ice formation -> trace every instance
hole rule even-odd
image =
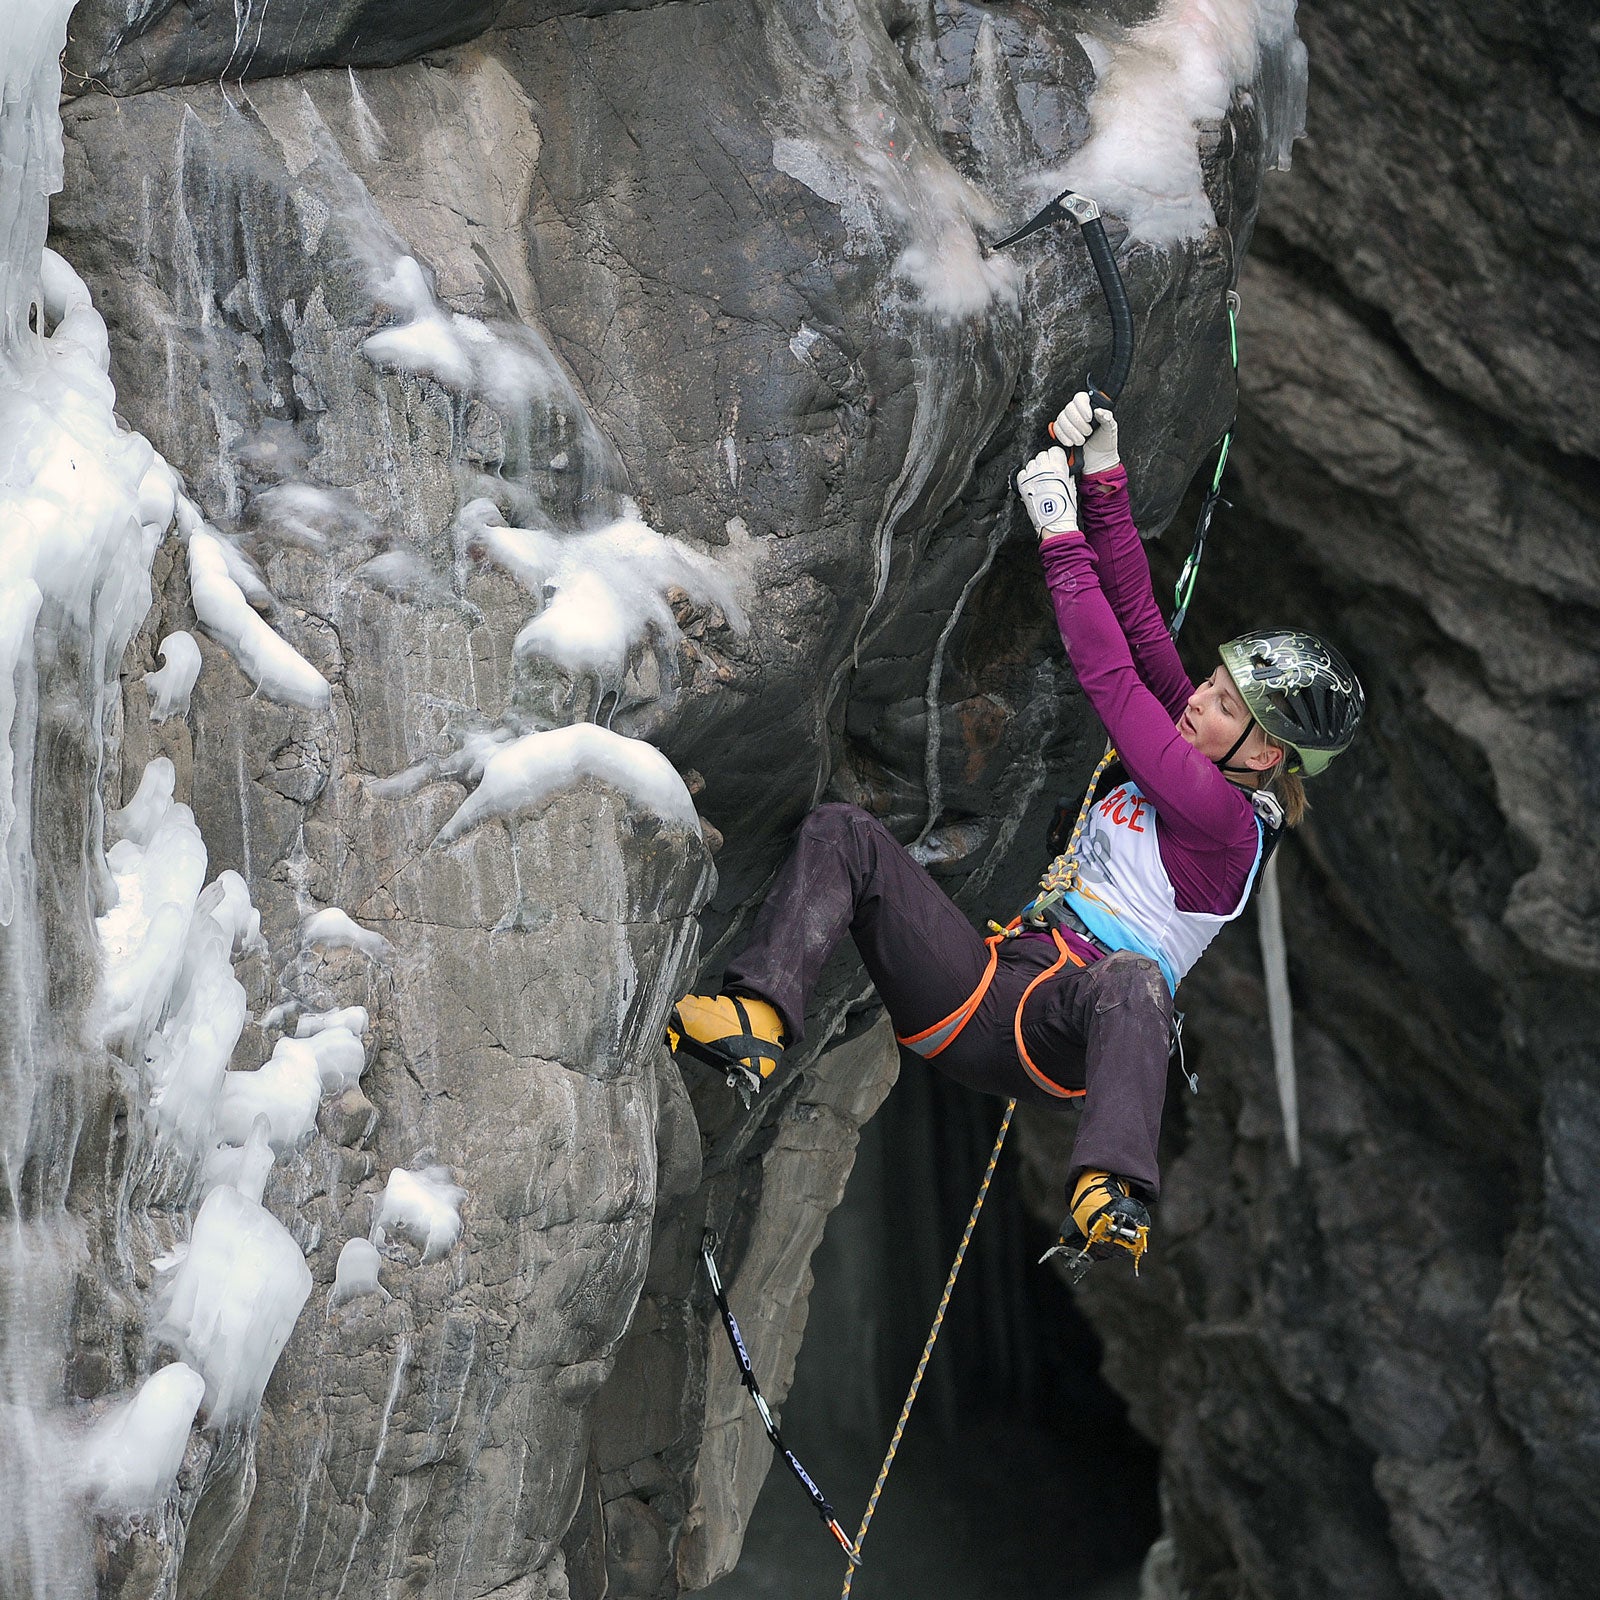
[[[1292,1166],[1299,1167],[1301,1158],[1297,1082],[1293,1030],[1293,1006],[1289,983],[1281,894],[1274,855],[1261,874],[1258,902],[1258,926],[1263,962],[1270,1036],[1287,1151]]]
[[[392,948],[381,934],[362,928],[341,908],[331,907],[313,914],[302,923],[300,937],[303,946],[321,945],[325,948],[350,947],[373,959],[383,959]]]
[[[371,1241],[359,1237],[350,1239],[342,1248],[336,1267],[335,1280],[330,1296],[330,1308],[367,1294],[378,1293],[386,1299],[392,1298],[378,1281],[382,1258],[377,1248]]]
[[[373,1227],[373,1243],[381,1246],[390,1228],[406,1235],[422,1249],[421,1261],[427,1263],[442,1257],[453,1246],[461,1232],[460,1206],[467,1192],[452,1181],[448,1167],[431,1166],[416,1172],[397,1167],[389,1176]]]
[[[141,479],[138,495],[138,516],[142,527],[163,536],[175,520],[179,480],[177,475],[166,461],[157,455]],[[46,251],[47,260],[54,252]]]
[[[202,1186],[205,1192],[224,1185],[232,1188],[249,1200],[260,1204],[275,1159],[269,1120],[265,1114],[257,1116],[243,1145],[217,1144],[207,1158],[203,1169]]]
[[[29,52],[66,14],[57,4],[32,8],[23,30],[43,29],[41,37],[12,41],[3,68],[4,136],[37,162],[42,140],[52,140],[49,170],[36,173],[20,158],[5,188],[26,191],[31,176],[41,192],[6,195],[12,215],[0,211],[0,282],[4,287],[4,340],[0,348],[0,557],[0,860],[0,926],[14,917],[18,876],[12,831],[19,812],[17,754],[31,760],[31,732],[16,727],[18,683],[31,678],[36,625],[75,632],[94,642],[88,659],[116,662],[150,603],[149,568],[157,538],[139,522],[139,487],[156,456],[147,441],[119,426],[108,376],[104,326],[77,274],[58,257],[52,257],[49,295],[44,291],[44,195],[59,183],[59,121],[52,106],[30,127],[15,106],[40,90]],[[61,318],[51,337],[37,337],[27,329],[28,306],[40,306],[41,331],[52,306]],[[35,274],[15,264],[31,260],[41,263]]]
[[[0,1101],[0,1180],[12,1196],[13,1224],[0,1231],[0,1279],[14,1288],[0,1330],[0,1590],[17,1596],[85,1598],[96,1589],[89,1511],[115,1515],[155,1509],[171,1491],[203,1392],[214,1422],[242,1419],[255,1402],[309,1289],[309,1274],[292,1237],[247,1195],[220,1188],[203,1204],[189,1244],[167,1253],[166,1335],[186,1353],[86,1428],[61,1410],[72,1286],[85,1261],[84,1223],[68,1218],[67,1184],[87,1153],[78,1147],[86,1108],[102,1090],[73,1080],[105,1066],[72,1032],[62,1041],[52,1006],[55,974],[45,972],[44,895],[54,895],[65,920],[107,892],[96,930],[102,962],[95,1020],[149,1094],[149,1137],[128,1139],[130,1190],[158,1196],[179,1217],[211,1142],[222,1077],[244,1019],[244,992],[231,971],[234,954],[259,941],[259,919],[236,872],[205,886],[206,849],[189,808],[176,802],[173,763],[151,760],[130,805],[105,820],[115,843],[103,859],[100,814],[68,796],[66,826],[83,828],[82,875],[75,885],[34,859],[41,729],[71,728],[70,761],[100,759],[97,743],[118,696],[117,669],[151,602],[150,561],[175,517],[201,548],[197,607],[207,596],[206,528],[166,461],[116,419],[106,327],[78,273],[45,245],[49,195],[61,186],[60,67],[71,0],[0,7],[0,926],[6,990],[19,1002],[3,1033],[7,1092]],[[148,676],[157,718],[186,706],[199,656],[192,639],[176,635],[164,642],[165,667]],[[235,550],[210,551],[236,595],[266,593]],[[248,1138],[236,1161],[242,1186],[261,1191],[261,1140]]]
[[[266,1118],[270,1142],[277,1152],[292,1148],[314,1129],[323,1091],[322,1069],[311,1041],[280,1039],[268,1061],[255,1070],[225,1073],[215,1123],[217,1136],[227,1144],[243,1145],[258,1117]]]
[[[204,532],[215,541],[228,575],[238,587],[250,606],[270,611],[277,602],[249,559],[232,540],[222,536],[207,522],[197,506],[186,495],[179,493],[176,497],[175,521],[184,541],[190,540],[195,532]]]
[[[367,1009],[361,1006],[351,1006],[325,1012],[309,1013],[302,1014],[297,1021],[295,1032],[296,1038],[306,1038],[331,1028],[343,1028],[358,1038],[367,1032],[370,1024]]]
[[[550,349],[533,329],[521,324],[490,324],[446,308],[436,299],[428,271],[408,254],[375,269],[374,299],[403,319],[367,337],[362,351],[374,365],[412,375],[429,376],[451,390],[480,395],[498,406],[515,411],[535,401],[557,399],[580,421],[588,415]]]
[[[1168,0],[1157,14],[1113,44],[1090,107],[1090,138],[1063,167],[1038,179],[1040,193],[1072,188],[1094,197],[1104,209],[1127,222],[1131,238],[1163,246],[1202,236],[1216,221],[1202,181],[1196,124],[1225,116],[1235,90],[1257,83],[1263,95],[1269,163],[1286,167],[1291,142],[1303,128],[1306,53],[1295,32],[1294,0]]]
[[[370,163],[376,164],[381,160],[383,151],[389,142],[360,89],[355,70],[352,66],[348,69],[352,118],[359,146],[365,159]]]
[[[97,922],[103,958],[101,1005],[105,1034],[130,1062],[142,1059],[157,1135],[191,1166],[205,1151],[223,1076],[246,1019],[246,996],[232,969],[234,954],[259,942],[260,919],[241,876],[226,870],[202,890],[208,854],[189,808],[174,801],[175,771],[169,759],[157,758],[148,763],[132,801],[109,819],[119,839],[107,855],[118,900]]]
[[[883,249],[885,237],[909,239],[897,250],[894,271],[922,305],[943,319],[983,316],[997,304],[1015,305],[1018,291],[1014,264],[1005,256],[985,256],[979,234],[994,231],[999,217],[993,203],[952,167],[942,153],[911,132],[912,145],[896,157],[893,132],[872,124],[847,141],[824,142],[816,132],[774,140],[773,165],[840,208],[851,255],[866,255]]]
[[[145,675],[145,683],[150,696],[150,719],[160,721],[175,715],[187,715],[190,697],[201,668],[201,652],[192,634],[179,630],[160,641],[159,653],[164,666]]]
[[[233,955],[261,945],[260,914],[253,906],[248,887],[240,874],[227,868],[204,890],[197,908],[210,915],[229,936]]]
[[[333,540],[371,535],[373,523],[350,494],[297,482],[283,482],[255,496],[250,503],[251,522],[270,530],[275,536],[317,549]]]
[[[667,758],[651,745],[587,723],[525,735],[499,750],[487,760],[477,787],[439,831],[435,844],[447,845],[486,820],[535,811],[583,779],[592,779],[620,791],[632,805],[697,831],[700,824],[686,786]]]
[[[109,1515],[148,1511],[159,1505],[173,1488],[194,1419],[205,1393],[205,1380],[192,1367],[180,1362],[167,1365],[148,1377],[131,1400],[116,1405],[76,1444],[76,1475],[82,1492],[96,1509]]]
[[[180,997],[175,1005],[169,998],[167,1018],[145,1046],[146,1074],[152,1111],[158,1131],[170,1144],[192,1160],[204,1150],[226,1070],[247,1016],[246,992],[231,970],[231,935],[209,912],[199,912],[192,920],[175,993]]]
[[[106,1036],[115,1041],[134,1042],[150,1033],[168,1004],[188,945],[190,927],[204,882],[208,854],[189,807],[171,800],[172,767],[164,758],[150,763],[135,799],[113,819],[124,835],[106,855],[117,889],[117,903],[97,920],[103,956],[102,1005]]]
[[[523,627],[515,642],[516,653],[540,655],[571,676],[591,678],[599,693],[619,689],[633,652],[653,634],[660,644],[673,644],[682,636],[666,596],[671,587],[681,588],[694,599],[718,605],[736,630],[746,628],[746,618],[725,578],[709,558],[633,519],[622,519],[590,532],[563,535],[541,529],[507,527],[493,502],[480,498],[469,503],[458,516],[455,535],[462,546],[480,549],[528,591],[543,598],[542,610]]]
[[[313,1285],[299,1247],[281,1223],[261,1206],[230,1187],[218,1187],[207,1195],[196,1218],[188,1250],[165,1293],[156,1336],[172,1344],[205,1379],[206,1422],[215,1427],[246,1418],[259,1403],[261,1394]]]
[[[361,1041],[348,1028],[337,1026],[320,1030],[303,1041],[316,1063],[324,1094],[336,1094],[356,1084],[365,1070],[365,1050]],[[286,1043],[302,1043],[297,1039]]]
[[[312,709],[327,707],[332,695],[327,681],[253,610],[231,570],[225,552],[225,542],[202,527],[189,534],[188,561],[191,594],[196,616],[217,641],[227,649],[253,684],[271,699]]]
[[[985,257],[980,237],[994,234],[1000,219],[994,203],[948,160],[935,127],[920,107],[902,115],[884,109],[899,97],[883,93],[882,63],[874,59],[873,36],[881,40],[881,20],[869,5],[833,4],[818,8],[829,24],[820,34],[798,29],[780,8],[762,16],[773,58],[787,77],[783,102],[796,114],[793,125],[773,139],[773,166],[838,207],[849,256],[888,261],[908,305],[942,323],[979,318],[1018,302],[1014,262],[1003,256]],[[995,50],[992,24],[981,18],[973,61],[974,78],[981,78]]]

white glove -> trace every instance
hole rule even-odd
[[[1078,532],[1076,488],[1068,468],[1065,450],[1055,445],[1030,459],[1017,476],[1017,487],[1024,500],[1030,520],[1041,539],[1052,534]]]
[[[1061,444],[1083,446],[1085,475],[1100,472],[1119,464],[1117,423],[1111,411],[1104,407],[1093,407],[1086,391],[1079,391],[1066,405],[1051,424],[1051,435]]]

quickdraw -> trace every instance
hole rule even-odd
[[[760,1390],[737,1322],[731,1309],[715,1262],[715,1250],[719,1241],[713,1231],[707,1229],[702,1238],[701,1255],[740,1375],[740,1381],[750,1394],[771,1442],[807,1494],[821,1518],[847,1555],[852,1569],[859,1564],[858,1546],[853,1544],[839,1523],[834,1509],[794,1454],[783,1441],[779,1428]]]

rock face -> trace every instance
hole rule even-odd
[[[716,1081],[684,1081],[658,1044],[672,995],[720,962],[800,816],[823,794],[857,800],[926,845],[974,916],[1013,902],[1034,872],[1043,817],[1099,744],[1051,633],[1007,478],[1050,410],[1108,350],[1100,290],[1070,234],[995,260],[980,251],[1086,143],[1097,71],[1151,5],[775,4],[215,7],[84,5],[67,55],[66,178],[52,233],[107,317],[120,410],[182,474],[195,509],[155,559],[157,605],[129,654],[106,801],[120,807],[165,756],[211,856],[249,883],[265,943],[239,965],[253,1014],[232,1067],[254,1068],[302,1016],[365,1007],[371,1059],[272,1168],[264,1198],[304,1252],[314,1285],[252,1427],[198,1430],[169,1515],[106,1532],[107,1585],[125,1594],[500,1592],[527,1600],[672,1596],[727,1570],[771,1455],[733,1380],[696,1260],[706,1226],[781,1400],[802,1330],[809,1255],[895,1062],[856,968],[842,961],[818,1002],[817,1041],[747,1115]],[[1282,1158],[1249,935],[1237,929],[1186,988],[1206,1094],[1175,1109],[1158,1256],[1137,1287],[1090,1281],[1118,1381],[1161,1446],[1180,1580],[1192,1594],[1562,1595],[1592,1566],[1595,1089],[1584,1024],[1597,970],[1587,798],[1593,613],[1590,340],[1592,91],[1580,14],[1314,8],[1312,138],[1273,197],[1244,289],[1245,372],[1234,512],[1210,557],[1190,638],[1288,614],[1346,640],[1372,694],[1371,735],[1318,791],[1314,824],[1283,858],[1300,1010],[1306,1164]],[[1195,130],[1214,228],[1162,247],[1113,227],[1142,343],[1121,415],[1142,521],[1163,528],[1230,412],[1223,296],[1241,266],[1277,113],[1242,81]],[[191,1189],[90,1238],[70,1398],[95,1403],[162,1359],[150,1258],[189,1228]],[[194,555],[203,540],[331,692],[291,705],[210,608]],[[152,725],[143,676],[174,629],[200,639],[201,670],[186,712]],[[144,1115],[129,1077],[87,1113],[100,1169],[148,1199],[133,1147],[98,1159],[120,1115]],[[1056,1221],[1062,1124],[1028,1130],[1040,1210]],[[94,827],[85,740],[54,776],[78,791],[63,862]],[[557,773],[525,741],[593,724]],[[623,740],[649,741],[686,777],[700,826],[675,787]],[[378,1246],[377,1288],[339,1266],[348,1242]],[[459,1190],[460,1233],[423,1200]]]
[[[1242,413],[1232,514],[1220,525],[1191,632],[1215,639],[1258,617],[1301,616],[1345,641],[1370,693],[1369,734],[1314,792],[1312,821],[1282,857],[1298,1034],[1304,1165],[1289,1167],[1278,1123],[1253,930],[1240,928],[1185,985],[1205,1092],[1169,1100],[1169,1176],[1156,1269],[1136,1288],[1088,1285],[1117,1381],[1163,1448],[1164,1487],[1184,1594],[1570,1596],[1593,1589],[1596,1372],[1596,1076],[1588,1017],[1596,1002],[1593,799],[1595,562],[1593,24],[1575,8],[1367,8],[1321,0],[1300,12],[1312,64],[1309,130],[1290,177],[1269,183],[1242,288]]]
[[[782,1397],[804,1322],[806,1264],[850,1165],[854,1131],[894,1076],[868,1012],[819,1065],[804,1057],[749,1116],[713,1081],[686,1088],[658,1045],[668,1003],[689,981],[719,833],[712,940],[747,914],[795,822],[825,791],[860,799],[933,846],[975,896],[1019,889],[1062,759],[1094,739],[1048,636],[1031,549],[1017,544],[1006,483],[1019,443],[1109,341],[1099,287],[1070,236],[987,261],[978,241],[1038,204],[1027,182],[1082,143],[1094,70],[1069,16],[1023,8],[509,7],[451,16],[365,11],[81,10],[68,54],[67,175],[52,238],[88,281],[109,327],[120,410],[180,472],[192,503],[154,565],[158,603],[129,656],[108,803],[124,804],[163,757],[217,867],[242,873],[262,917],[263,949],[240,966],[253,1017],[231,1065],[247,1072],[304,1018],[363,1007],[370,1061],[271,1168],[262,1199],[306,1255],[314,1288],[268,1388],[258,1428],[209,1427],[182,1474],[176,1517],[107,1534],[107,1562],[123,1592],[372,1594],[399,1586],[541,1596],[660,1596],[703,1585],[730,1566],[771,1455],[733,1380],[696,1263],[703,1227],[721,1232],[724,1270]],[[1150,515],[1165,517],[1226,406],[1219,304],[1235,263],[1222,228],[1184,249],[1124,251],[1150,357],[1127,397],[1149,420],[1143,478]],[[1204,139],[1209,200],[1243,243],[1260,166],[1254,107],[1245,90]],[[147,1261],[186,1235],[190,1189],[107,1243],[97,1271],[137,1307],[166,1293]],[[92,1304],[72,1332],[88,1403],[167,1357],[154,1321],[142,1347]],[[152,724],[143,677],[175,630],[200,639],[200,673],[184,713]],[[655,743],[696,788],[699,829],[641,767],[630,739]],[[843,966],[820,1003],[820,1042],[864,999],[861,977]],[[558,773],[532,752],[585,721],[602,725]],[[237,583],[280,641],[215,599]]]

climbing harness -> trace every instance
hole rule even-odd
[[[933,1059],[954,1042],[977,1011],[997,973],[1000,944],[1027,931],[1048,931],[1057,951],[1056,960],[1032,979],[1019,1000],[1013,1020],[1013,1038],[1020,1062],[1032,1081],[1050,1095],[1063,1099],[1082,1097],[1086,1090],[1065,1088],[1050,1078],[1035,1064],[1025,1045],[1022,1028],[1024,1010],[1034,991],[1069,962],[1082,968],[1086,963],[1069,947],[1058,928],[1048,924],[1046,915],[1080,879],[1076,852],[1098,781],[1116,755],[1110,745],[1092,776],[1065,852],[1053,862],[1041,883],[1041,892],[1004,926],[991,920],[987,964],[977,986],[955,1010],[929,1027],[908,1036],[896,1036],[899,1044],[925,1059]]]
[[[847,1555],[852,1569],[859,1563],[859,1538],[853,1546],[839,1523],[834,1509],[794,1454],[784,1443],[778,1426],[759,1388],[738,1324],[730,1307],[715,1260],[715,1250],[719,1241],[714,1231],[706,1230],[702,1238],[701,1255],[740,1375],[741,1384],[749,1391],[771,1442],[808,1495],[818,1513]]]
[[[1022,930],[1015,918],[1013,924],[998,930],[985,941],[989,951],[987,966],[974,990],[955,1011],[928,1028],[910,1036],[896,1036],[899,1044],[925,1059],[933,1059],[954,1042],[976,1012],[990,986],[997,969],[1000,944]],[[1062,1087],[1040,1069],[1027,1050],[1022,1031],[1024,1009],[1037,988],[1069,962],[1081,967],[1086,964],[1066,943],[1058,931],[1050,930],[1057,952],[1056,960],[1032,979],[1018,1001],[1013,1020],[1013,1039],[1020,1063],[1036,1085],[1055,1098],[1080,1098],[1086,1090]]]

